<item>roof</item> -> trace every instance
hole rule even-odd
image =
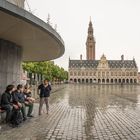
[[[22,48],[23,52],[23,61],[42,61],[55,59],[63,55],[65,50],[64,42],[61,37],[51,26],[32,14],[21,8],[4,0],[0,0],[0,19],[2,19],[0,22],[0,38],[14,43],[18,46]]]
[[[88,68],[97,68],[100,61],[101,60],[69,60],[69,68],[83,68],[81,67]],[[137,68],[137,66],[135,60],[122,60],[124,61],[120,60],[107,60],[109,68]]]

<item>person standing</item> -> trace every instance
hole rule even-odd
[[[38,93],[40,97],[39,111],[39,115],[41,115],[42,109],[44,103],[45,101],[47,114],[49,113],[49,100],[51,89],[51,85],[49,84],[49,80],[47,79],[45,79],[43,84],[39,85],[38,89]]]

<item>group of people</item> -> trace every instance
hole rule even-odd
[[[33,117],[32,113],[35,99],[33,98],[32,97],[31,91],[29,87],[28,86],[24,86],[20,84],[16,87],[13,85],[8,85],[6,88],[5,92],[2,94],[1,99],[1,108],[6,111],[6,123],[13,124],[11,125],[18,126],[22,121],[26,121],[27,117]],[[50,95],[51,87],[48,80],[47,79],[40,85],[39,85],[38,89],[38,93],[40,98],[39,109],[39,115],[43,114],[42,113],[42,108],[44,101],[46,105],[46,107],[47,115],[49,112],[49,104],[48,99]],[[26,107],[28,107],[28,111],[26,114]]]

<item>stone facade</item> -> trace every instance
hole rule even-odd
[[[10,84],[19,84],[20,80],[21,65],[22,57],[22,51],[21,47],[19,47],[15,44],[11,42],[1,39],[0,40],[0,93],[2,93],[7,85]]]
[[[21,8],[24,8],[24,4],[25,0],[6,0],[9,2]]]
[[[69,81],[77,83],[90,83],[109,84],[129,84],[138,83],[138,70],[135,59],[131,60],[107,60],[105,56],[103,55],[100,60],[69,60]]]
[[[103,54],[100,60],[95,60],[95,41],[94,41],[92,25],[91,21],[90,20],[88,31],[88,35],[86,44],[87,52],[87,60],[82,60],[82,56],[80,56],[80,60],[70,60],[69,58],[69,80],[70,82],[81,83],[89,83],[108,84],[134,84],[138,83],[138,68],[135,59],[129,60],[124,60],[124,56],[122,55],[120,60],[107,60],[106,56],[104,55]]]

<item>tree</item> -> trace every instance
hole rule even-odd
[[[23,69],[30,73],[35,73],[43,75],[44,77],[52,81],[56,80],[57,78],[59,81],[63,81],[68,79],[68,72],[63,69],[65,68],[61,68],[57,65],[56,65],[51,61],[46,61],[42,62],[24,62],[22,66],[23,66]]]

